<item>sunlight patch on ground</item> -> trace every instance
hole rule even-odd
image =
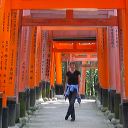
[[[96,101],[92,99],[84,99],[80,102],[83,103],[90,103],[90,102],[94,103]]]
[[[60,99],[62,100],[52,101],[43,102],[40,104],[45,104],[43,105],[50,104],[59,104],[57,105],[62,104],[68,104],[69,102],[67,98],[66,102],[64,99]],[[92,103],[90,102],[94,103],[96,101],[93,99],[83,99],[82,98],[81,103],[85,103],[83,104],[88,103]],[[78,101],[74,102],[77,103],[77,102]]]
[[[47,106],[43,108],[50,109],[54,109],[58,107],[52,106]]]

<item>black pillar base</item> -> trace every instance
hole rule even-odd
[[[29,110],[30,106],[30,89],[26,89],[25,94],[26,92],[26,110]]]
[[[36,91],[36,98],[38,101],[39,97],[39,87],[37,86],[35,87]]]
[[[116,90],[110,90],[109,93],[109,99],[108,97],[109,101],[109,106],[108,107],[112,114],[113,112],[114,114],[114,96],[116,92]]]
[[[52,91],[53,93],[53,97],[55,97],[55,88],[51,89],[54,91]]]
[[[56,95],[63,95],[64,91],[64,89],[62,85],[60,85],[56,84],[55,87],[55,91]]]
[[[36,89],[36,98],[37,100],[41,98],[42,97],[41,86],[37,86]]]
[[[42,87],[42,98],[45,98],[46,96],[46,85],[45,81],[42,81],[41,85]]]
[[[15,122],[18,123],[19,122],[20,114],[20,104],[18,103],[16,103],[16,117]]]
[[[108,107],[108,90],[106,89],[102,89],[102,94],[101,101],[103,102],[101,102],[103,106],[104,107]]]
[[[119,106],[121,102],[121,98],[120,94],[115,93],[114,98],[114,108],[115,118],[118,119],[119,119]]]
[[[54,93],[55,89],[53,88],[51,88],[50,91],[50,98],[53,98],[54,96],[54,95],[55,91]]]
[[[122,105],[123,107],[122,102],[119,106],[119,115],[120,123],[123,124],[123,120],[122,109]]]
[[[20,108],[20,117],[25,117],[26,111],[26,93],[24,92],[19,92],[19,96]]]
[[[9,98],[7,102],[8,110],[8,126],[15,126],[16,114],[16,99],[14,98]]]
[[[127,102],[123,102],[122,105],[122,109],[123,123],[123,128],[128,128],[128,100]]]
[[[34,107],[35,106],[36,98],[36,89],[34,88],[32,89],[30,89],[30,107]]]
[[[42,82],[40,82],[39,87],[39,99],[42,98]]]
[[[53,93],[51,88],[50,90],[50,98],[54,97],[53,96]]]
[[[50,83],[48,82],[46,82],[46,97],[49,98],[50,98]]]
[[[4,108],[3,107],[2,116],[2,128],[8,128],[8,107]]]
[[[0,128],[2,128],[2,98],[0,98]]]
[[[85,95],[81,94],[80,93],[81,99],[85,99]]]
[[[102,89],[99,85],[98,92],[98,98],[101,104],[103,104],[102,101]]]

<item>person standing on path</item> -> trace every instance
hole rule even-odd
[[[81,95],[79,95],[80,79],[80,73],[77,69],[76,71],[76,67],[75,62],[71,62],[69,66],[70,66],[70,68],[68,72],[66,74],[66,87],[65,94],[65,98],[68,98],[69,100],[69,105],[67,113],[65,117],[65,120],[68,120],[68,118],[71,114],[71,121],[75,121],[75,112],[74,105],[76,98],[77,98]]]

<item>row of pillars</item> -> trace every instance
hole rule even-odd
[[[2,107],[2,100],[3,100],[1,97],[0,102],[0,128],[8,128],[8,126],[15,126],[15,123],[19,122],[19,119],[25,117],[27,112],[28,112],[29,109],[33,109],[34,105],[35,107],[36,100],[38,100],[46,97],[48,98],[50,98],[54,97],[54,89],[50,89],[50,83],[45,81],[43,81],[38,84],[40,85],[32,89],[28,89],[23,92],[19,92],[18,99],[19,97],[19,99],[17,103],[15,97],[14,98],[10,97],[7,98],[7,105],[6,107]]]
[[[40,27],[34,27],[36,26],[28,27],[30,26],[22,27],[21,24],[22,20],[22,16],[24,15],[22,10],[11,10],[9,1],[5,0],[2,0],[0,5],[0,63],[0,128],[6,128],[9,126],[14,126],[16,121],[18,121],[20,117],[24,117],[26,112],[30,107],[34,107],[36,99],[43,98],[41,97],[46,97],[50,98],[54,96],[54,91],[55,85],[54,87],[55,80],[54,82],[55,74],[55,64],[56,66],[56,82],[58,86],[62,85],[62,75],[61,54],[52,52],[52,45],[50,36],[51,34],[47,31],[42,31]]]
[[[97,92],[98,96],[98,97],[101,103],[102,106],[103,104],[103,107],[107,108],[110,112],[114,114],[115,119],[119,119],[121,124],[123,124],[123,128],[127,128],[128,124],[127,121],[128,117],[127,119],[128,115],[128,103],[126,102],[122,102],[121,97],[121,95],[120,94],[115,91],[117,90],[110,90],[101,88],[100,85],[96,85],[99,87],[97,88],[98,94]]]
[[[127,78],[128,80],[127,74],[128,70],[127,69],[128,63],[127,58],[128,54],[126,49],[128,44],[126,34],[127,36],[127,24],[128,16],[126,12],[128,12],[125,10],[119,10],[114,14],[118,16],[118,27],[113,26],[113,27],[102,28],[98,28],[97,31],[97,41],[98,65],[98,72],[99,80],[98,87],[99,85],[99,90],[98,92],[101,103],[104,107],[108,107],[111,112],[114,113],[116,118],[120,118],[121,123],[123,123],[123,128],[128,128],[128,89]]]

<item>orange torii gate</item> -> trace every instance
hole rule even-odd
[[[86,62],[89,61],[97,61],[97,57],[96,53],[87,53],[84,55],[79,54],[81,53],[77,54],[74,53],[75,54],[71,53],[66,53],[66,56],[62,56],[62,61],[65,62],[71,62],[69,61],[73,62],[72,61],[76,62],[77,61],[81,61],[82,62],[81,73],[81,80],[80,91],[79,89],[81,97],[84,98],[85,98],[86,86],[86,80],[85,82],[86,76],[86,68],[96,68],[98,67],[85,66]]]
[[[87,53],[84,55],[78,55],[80,54],[76,55],[73,55],[71,59],[69,56],[62,56],[62,60],[63,62],[66,61],[70,61],[68,60],[73,61],[97,61],[97,54],[96,56],[92,56],[96,53]],[[70,55],[68,53],[65,55]]]
[[[56,52],[62,52],[66,53],[71,52],[69,53],[74,52],[80,53],[83,52],[96,52],[96,43],[92,43],[88,44],[87,42],[87,45],[85,40],[85,45],[83,42],[82,44],[78,43],[72,43],[74,42],[70,43],[71,42],[64,43],[54,42],[53,47],[53,51]]]
[[[56,86],[57,94],[61,94],[63,92],[62,81],[62,64],[61,53],[67,53],[69,54],[74,52],[81,53],[86,52],[84,53],[89,52],[96,52],[96,42],[94,41],[82,41],[85,43],[76,43],[80,41],[53,41],[52,43],[53,45],[52,50],[53,54],[55,51],[55,55],[56,71]],[[83,87],[83,90],[81,90],[82,93],[84,89]],[[92,42],[94,43],[89,43]]]

